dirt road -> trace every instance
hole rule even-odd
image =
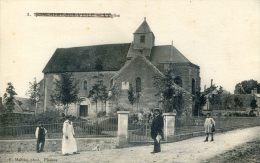
[[[67,156],[62,156],[60,152],[50,153],[52,152],[40,153],[36,153],[32,152],[26,153],[18,153],[0,154],[0,161],[4,163],[13,162],[20,162],[18,163],[27,162],[31,162],[36,163],[40,162],[49,163],[57,162],[68,163],[112,163],[154,163],[152,162],[175,163],[185,162],[189,163],[206,162],[212,158],[231,150],[241,145],[254,140],[259,139],[260,135],[260,127],[252,127],[252,128],[230,131],[225,133],[215,134],[215,142],[203,142],[204,137],[198,137],[178,142],[162,144],[162,152],[157,154],[151,154],[153,147],[152,145],[146,146],[142,146],[119,149],[106,150],[96,151],[85,151],[75,155]]]

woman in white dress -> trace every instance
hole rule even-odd
[[[71,133],[72,133],[71,142],[71,148],[73,149],[71,149],[74,155],[75,154],[77,153],[77,146],[75,136],[74,129],[72,121],[70,121],[70,125],[69,125]]]
[[[63,131],[62,148],[62,154],[65,155],[73,154],[77,153],[77,148],[76,141],[74,137],[74,135],[75,135],[73,126],[72,122],[68,119],[63,123]]]

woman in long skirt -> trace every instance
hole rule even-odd
[[[63,124],[63,131],[62,148],[62,154],[65,155],[73,154],[77,153],[77,148],[76,141],[74,137],[75,133],[74,134],[74,129],[72,123],[68,118]]]

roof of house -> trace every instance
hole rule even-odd
[[[14,100],[15,104],[15,110],[13,112],[17,113],[34,112],[34,107],[35,107],[30,101],[30,99],[21,97],[15,97],[15,102]],[[21,102],[20,106],[19,104],[18,100],[19,101]]]
[[[45,73],[49,73],[72,72],[86,72],[97,71],[95,68],[95,64],[97,59],[101,60],[103,68],[103,71],[117,71],[121,69],[125,63],[127,59],[127,54],[130,47],[130,43],[125,43],[123,44],[115,44],[99,45],[78,47],[66,48],[58,48],[53,55],[45,67],[43,71]],[[164,45],[162,46],[153,46],[151,53],[151,62],[155,65],[158,63],[163,63],[167,62],[176,63],[192,63],[172,45]]]
[[[155,46],[152,48],[151,57],[151,61],[153,64],[160,63],[170,62],[173,63],[190,63],[190,61],[178,50],[173,46],[171,45],[164,45],[160,46]]]
[[[158,70],[156,66],[155,66],[149,61],[144,57],[140,55],[135,56],[132,60],[131,60],[124,65],[120,70],[120,71],[117,72],[113,77],[113,79],[117,78],[123,71],[124,73],[124,70],[128,68],[132,63],[136,62],[137,58],[139,60],[141,60],[151,68],[151,70],[155,72],[155,73],[161,75],[159,76],[163,76],[163,74]]]
[[[33,106],[33,105],[28,98],[19,97],[15,97],[14,102],[15,106],[14,104],[14,111],[13,109],[12,113],[25,114],[33,114],[34,112],[35,106]],[[4,112],[4,107],[3,104],[0,110],[0,114],[3,114]]]
[[[97,59],[101,60],[103,68],[103,71],[116,71],[120,69],[124,64],[126,60],[126,56],[129,48],[130,47],[130,43],[126,43],[124,44],[114,44],[100,45],[88,46],[68,48],[58,48],[53,55],[45,67],[43,71],[44,73],[55,72],[79,72],[92,71],[96,71],[95,66]]]

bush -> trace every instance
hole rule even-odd
[[[246,113],[242,113],[236,112],[234,113],[230,113],[225,116],[229,116],[240,117],[246,117],[250,116]]]
[[[10,116],[5,115],[1,115],[1,123],[5,125],[24,125],[22,124],[37,125],[40,121],[43,125],[44,124],[63,123],[66,119],[64,115],[62,115],[59,111],[51,110],[52,111],[47,111],[43,113],[37,114],[36,116],[32,115],[15,114],[11,114]],[[70,115],[69,117],[70,117],[73,122],[85,121],[87,120],[79,118]]]
[[[249,115],[251,117],[256,117],[256,112],[255,114],[254,110],[250,110]]]
[[[134,113],[135,114],[129,114],[129,120],[128,118],[129,123],[133,123],[138,121],[138,114]]]
[[[128,111],[130,109],[126,109],[126,108],[122,106],[119,106],[115,107],[115,109],[116,113],[118,111]]]
[[[101,111],[97,113],[97,117],[101,117],[106,116],[106,111]]]

